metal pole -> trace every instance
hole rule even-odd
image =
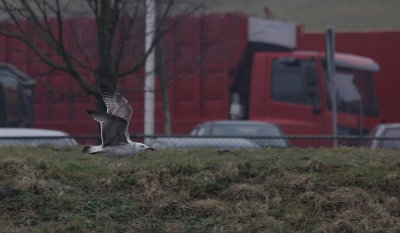
[[[360,96],[359,107],[359,142],[358,146],[362,146],[363,141],[362,138],[364,133],[363,130],[363,101],[361,97]]]
[[[154,48],[149,54],[147,59],[145,63],[145,75],[146,73],[144,88],[145,95],[144,118],[144,135],[154,135],[154,104],[155,100],[154,89],[155,82],[154,75],[155,63],[155,59]],[[154,39],[155,31],[156,11],[155,0],[146,0],[146,16],[145,27],[146,25],[145,34],[145,52],[150,51]],[[145,143],[149,143],[151,139],[149,138],[145,138]]]
[[[326,31],[326,56],[327,70],[329,82],[331,98],[332,112],[333,145],[336,148],[338,145],[338,140],[337,135],[338,137],[337,128],[337,110],[336,87],[335,80],[336,68],[334,55],[335,53],[335,43],[334,28],[333,26],[329,26]]]

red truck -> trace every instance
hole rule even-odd
[[[326,73],[325,54],[321,52],[301,51],[291,52],[258,52],[254,53],[250,78],[236,77],[235,81],[231,88],[232,97],[230,117],[234,119],[246,119],[271,122],[280,126],[286,134],[332,134],[332,118],[331,103]],[[336,53],[335,57],[337,68],[336,78],[338,115],[338,134],[347,136],[365,134],[381,121],[375,93],[373,73],[378,70],[378,65],[371,59],[353,55]],[[294,145],[315,145],[315,141],[309,140],[293,141]],[[329,140],[323,143],[319,140],[318,145],[329,145]]]
[[[248,42],[240,62],[235,72],[230,91],[231,96],[230,119],[245,119],[272,122],[281,127],[285,133],[290,135],[297,134],[327,135],[332,134],[332,114],[330,94],[331,89],[328,81],[325,52],[294,50],[295,40],[289,41],[288,37],[296,35],[294,25],[273,21],[249,18],[248,25]],[[379,65],[370,58],[347,54],[335,53],[336,73],[335,80],[336,84],[338,131],[338,136],[363,135],[381,121],[376,97],[373,74],[379,70]],[[331,140],[293,140],[292,144],[300,146],[311,146],[332,145]],[[267,38],[271,33],[275,33],[275,37]],[[353,144],[358,142],[354,141],[349,143]]]

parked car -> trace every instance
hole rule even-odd
[[[210,121],[202,123],[198,125],[192,130],[191,135],[194,136],[217,136],[236,137],[241,136],[256,143],[261,147],[272,147],[285,148],[290,147],[289,141],[284,138],[284,134],[280,128],[276,125],[271,123],[255,121],[237,120],[223,120],[221,121]]]
[[[165,148],[169,147],[176,148],[188,148],[211,147],[219,149],[251,148],[254,149],[262,147],[268,147],[285,148],[290,147],[290,143],[285,139],[282,131],[275,125],[271,123],[253,121],[235,120],[227,120],[223,121],[210,121],[199,124],[191,131],[190,136],[192,137],[169,137],[157,138],[152,144],[153,147],[158,148]]]
[[[163,138],[158,138],[154,140],[151,144],[151,148],[168,148],[189,149],[207,147],[215,148],[221,150],[227,150],[243,148],[248,149],[257,149],[261,147],[253,141],[241,138],[208,138],[186,137],[161,137]]]
[[[42,144],[49,144],[57,146],[73,146],[78,145],[74,138],[70,138],[68,134],[62,131],[54,130],[43,129],[27,128],[0,128],[0,145],[23,145],[36,146]]]
[[[368,136],[376,138],[390,138],[388,139],[372,139],[368,140],[363,144],[367,147],[373,149],[400,149],[400,123],[387,123],[383,124],[380,124],[375,127],[374,128],[369,134]]]

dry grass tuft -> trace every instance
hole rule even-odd
[[[266,213],[268,213],[270,207],[269,207],[268,203],[253,202],[247,201],[239,201],[235,203],[234,202],[233,211],[234,215],[239,219],[237,220],[244,222],[250,218],[264,218],[266,217]]]
[[[173,223],[168,223],[165,228],[163,232],[168,233],[184,233],[186,232],[184,227],[180,224],[176,222],[171,222]],[[137,232],[133,232],[131,233],[135,233]],[[136,231],[139,232],[141,231]]]
[[[293,193],[302,193],[306,192],[311,191],[314,185],[314,184],[309,176],[304,174],[299,174],[301,175],[294,175],[288,178],[287,181],[286,180],[288,186]]]
[[[226,178],[233,182],[234,181],[238,181],[239,179],[239,170],[237,164],[233,163],[235,162],[229,162],[229,161],[222,164],[218,167],[218,172],[216,173],[216,177],[221,177]]]
[[[153,202],[152,206],[153,206],[152,210],[151,210],[153,215],[172,215],[176,213],[179,209],[179,207],[181,202],[176,199],[172,197],[169,196]]]
[[[339,168],[340,166],[332,164],[329,164],[317,159],[311,159],[313,160],[309,160],[302,165],[302,167],[305,171],[312,172],[326,172]]]
[[[307,205],[308,207],[312,209],[312,211],[316,214],[321,214],[323,210],[324,202],[325,204],[327,200],[326,199],[324,196],[312,191],[302,193],[299,197],[299,200],[303,203]]]
[[[334,232],[349,233],[353,233],[357,232],[355,226],[350,222],[346,220],[341,219],[334,221],[328,228],[328,232]]]
[[[40,178],[38,175],[33,172],[34,168],[28,166],[28,165],[16,160],[6,160],[0,164],[0,170],[3,174],[7,174],[13,178],[15,185],[19,189],[26,190],[30,189],[37,190],[42,190],[48,188],[48,182],[44,179]]]
[[[219,217],[224,217],[227,211],[224,202],[214,199],[201,199],[203,200],[198,200],[193,202],[192,205],[194,208],[197,215],[201,217],[210,217],[214,216]]]
[[[21,161],[13,160],[6,160],[0,163],[0,170],[11,175],[15,176],[22,173],[25,173],[24,165]]]
[[[364,207],[369,200],[371,200],[369,193],[362,189],[357,187],[341,187],[334,191],[325,194],[326,199],[326,203],[324,203],[326,209],[330,211],[340,212],[343,209],[352,209]]]
[[[138,183],[140,185],[143,187],[143,195],[146,201],[153,202],[151,201],[159,200],[165,197],[168,194],[163,189],[161,184],[160,184],[159,180],[149,176],[148,176],[139,180]]]
[[[242,201],[246,201],[265,202],[266,200],[266,191],[262,190],[259,186],[255,185],[243,184],[236,184],[224,190],[219,196],[223,199],[223,200],[233,202]]]
[[[394,196],[390,197],[388,197],[384,202],[384,207],[391,215],[395,216],[400,217],[400,202],[398,198]]]

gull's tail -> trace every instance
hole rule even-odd
[[[83,147],[82,152],[85,153],[92,154],[99,153],[101,150],[101,146],[89,146],[87,145]]]

